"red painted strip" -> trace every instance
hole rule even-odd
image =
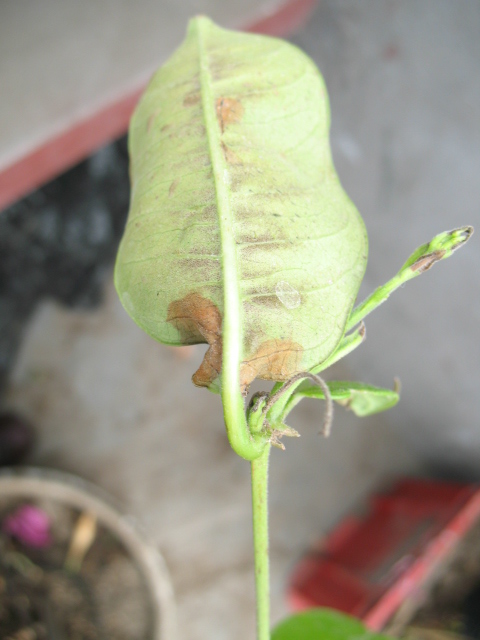
[[[78,123],[28,154],[4,170],[0,174],[0,211],[9,205],[76,164],[92,153],[96,149],[124,134],[134,108],[143,90],[138,90],[133,93],[99,111],[92,116]]]
[[[124,134],[127,130],[131,115],[144,87],[142,87],[126,95],[117,101],[105,107],[89,117],[79,122],[21,158],[0,172],[0,211],[27,194],[76,164],[100,147]],[[317,0],[287,0],[287,2],[274,13],[248,27],[249,31],[274,35],[284,35],[298,28],[306,19]]]

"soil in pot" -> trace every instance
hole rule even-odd
[[[424,601],[401,635],[410,640],[451,640],[467,638],[474,640],[480,640],[480,520],[469,532],[433,578],[424,597]]]
[[[16,499],[0,499],[0,637],[6,640],[149,640],[152,636],[153,617],[148,592],[142,574],[120,541],[91,515],[52,500],[20,501]]]

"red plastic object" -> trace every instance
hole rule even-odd
[[[409,479],[398,482],[388,494],[377,495],[372,498],[368,514],[364,518],[348,517],[328,536],[321,549],[311,552],[298,564],[293,573],[288,595],[291,607],[296,611],[319,606],[330,607],[361,618],[371,630],[380,631],[406,598],[419,593],[424,582],[480,517],[480,487],[476,485]]]

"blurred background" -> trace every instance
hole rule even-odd
[[[388,0],[196,1],[178,3],[168,0],[73,2],[46,0],[36,3],[8,0],[0,4],[0,205],[0,410],[13,413],[32,425],[36,437],[26,462],[77,473],[109,491],[140,519],[168,562],[176,594],[182,637],[238,640],[253,636],[254,616],[248,465],[228,449],[219,398],[193,386],[189,379],[203,355],[203,348],[173,350],[151,342],[125,314],[112,288],[112,265],[128,210],[129,188],[125,133],[130,112],[150,75],[182,40],[188,17],[203,12],[225,26],[287,36],[315,60],[326,79],[332,110],[331,144],[340,180],[365,219],[370,239],[369,263],[360,298],[391,277],[415,248],[439,232],[467,224],[480,225],[480,5],[474,0]],[[464,250],[406,286],[367,319],[367,343],[329,373],[330,379],[359,379],[381,386],[392,386],[395,376],[402,381],[400,405],[387,413],[363,421],[338,409],[330,441],[317,437],[323,407],[312,402],[300,405],[291,421],[303,436],[273,455],[271,477],[271,543],[274,619],[285,615],[284,587],[291,567],[306,548],[375,487],[386,486],[395,477],[412,474],[480,480],[480,340],[480,255],[475,234]],[[0,430],[0,460],[8,464],[8,443]]]

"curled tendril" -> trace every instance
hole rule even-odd
[[[320,434],[327,438],[330,435],[333,417],[333,402],[329,388],[325,381],[319,376],[310,372],[303,372],[296,374],[291,378],[275,393],[269,396],[261,412],[266,415],[268,412],[281,396],[293,385],[301,379],[309,379],[321,388],[325,396],[326,405],[323,422],[320,432]]]

